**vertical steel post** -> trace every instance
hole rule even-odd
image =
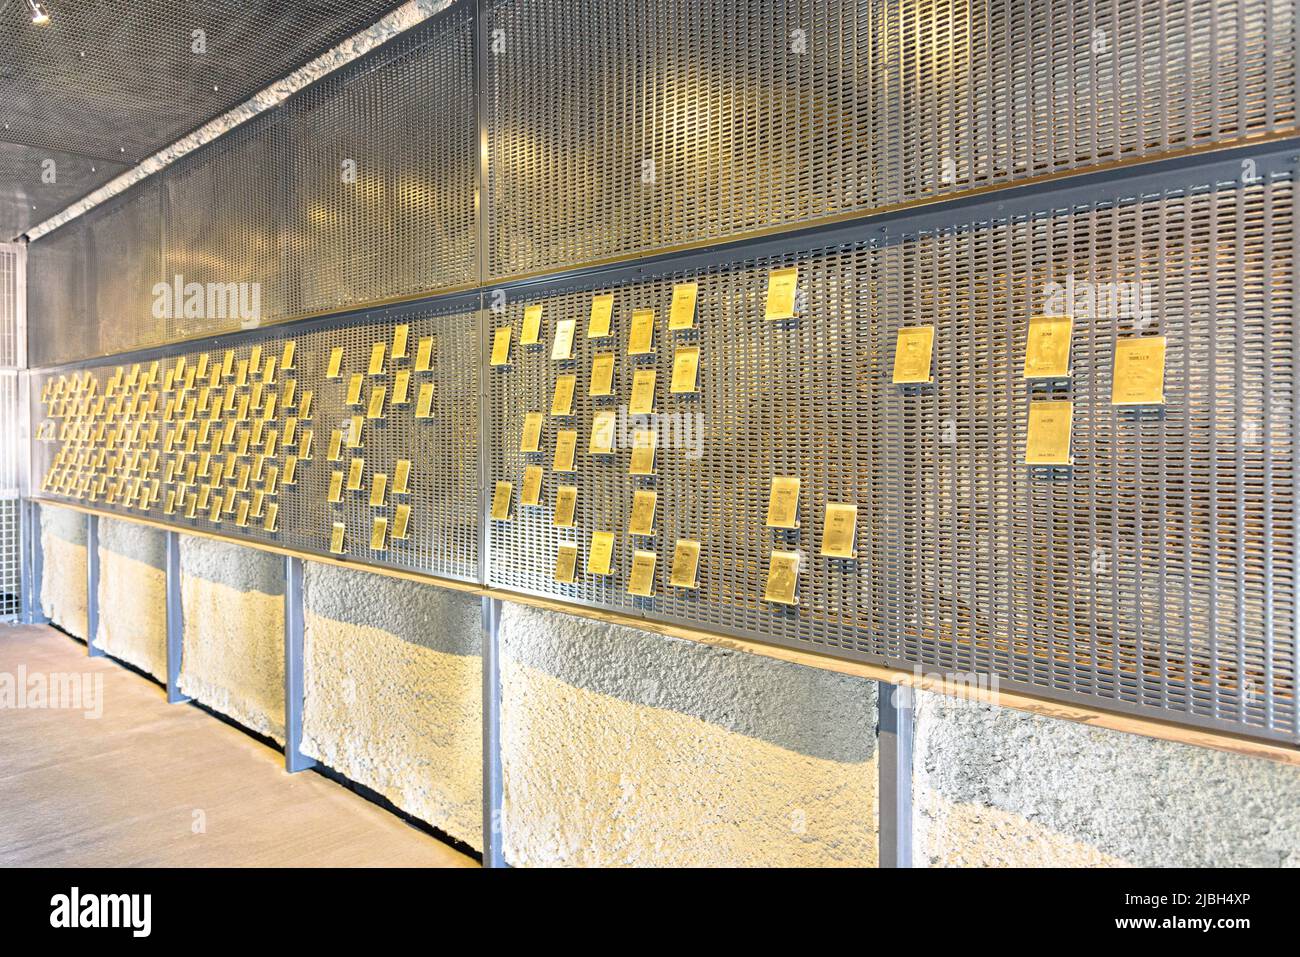
[[[181,578],[179,533],[169,530],[166,534],[165,578],[166,598],[166,631],[167,701],[173,704],[185,703],[190,700],[179,688],[179,681],[183,651],[183,617],[181,597]]]
[[[483,866],[495,868],[506,866],[502,846],[502,819],[501,814],[503,791],[500,739],[500,700],[499,629],[502,604],[500,600],[485,596],[482,600],[482,730],[483,756],[482,764],[483,782],[482,791],[483,813]]]
[[[908,868],[912,866],[912,753],[913,729],[912,689],[883,682],[878,682],[878,716],[879,724],[878,745],[879,866],[887,868]]]
[[[86,640],[89,656],[94,657],[102,656],[104,651],[95,647],[94,642],[98,631],[99,613],[99,603],[98,599],[100,570],[98,546],[99,535],[98,516],[89,513],[87,517],[86,549],[87,553],[87,633]]]
[[[22,621],[26,624],[46,624],[49,620],[42,611],[41,600],[42,551],[39,506],[34,502],[24,499],[22,503],[22,550],[23,564],[21,585],[22,599]]]
[[[284,601],[284,669],[285,691],[284,716],[285,742],[285,770],[293,774],[316,766],[316,761],[301,754],[304,685],[303,668],[304,640],[303,560],[289,556],[285,560]]]

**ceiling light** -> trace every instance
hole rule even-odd
[[[43,4],[37,0],[27,0],[27,4],[30,10],[32,22],[38,25],[44,25],[50,21],[50,17]]]

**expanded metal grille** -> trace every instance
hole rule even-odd
[[[686,274],[670,273],[611,289],[594,286],[543,300],[543,346],[515,348],[511,365],[490,370],[489,483],[514,483],[512,518],[489,523],[489,584],[865,658],[947,672],[987,672],[1026,688],[1291,740],[1297,733],[1294,534],[1294,188],[1289,175],[1248,185],[1196,189],[990,222]],[[626,438],[613,456],[585,455],[597,408],[623,409],[637,368],[657,370],[656,410],[664,413],[654,478],[630,477]],[[1140,411],[1111,407],[1110,374],[1117,339],[1142,334],[1168,337],[1164,406]],[[1032,387],[1021,375],[1029,316],[1062,307],[1074,314],[1072,377]],[[1073,468],[1024,466],[1027,402],[1048,396],[1074,400]],[[935,326],[934,384],[892,385],[896,335],[901,326]],[[806,306],[797,321],[763,320],[768,270],[796,265]],[[526,413],[550,410],[556,376],[577,374],[573,418],[546,417],[539,454],[518,452]],[[858,505],[855,560],[820,555],[826,503]],[[797,607],[763,600],[768,563],[775,549],[801,552]],[[770,484],[777,475],[801,479],[798,531],[764,527]],[[668,587],[668,571],[678,538],[702,542],[698,590]],[[666,318],[675,282],[699,282],[697,331],[668,332]],[[674,352],[686,343],[700,347],[699,395],[669,395]],[[658,491],[655,535],[627,534],[633,493],[641,487]],[[656,310],[654,353],[626,356],[630,318],[637,309]],[[627,594],[634,547],[658,555],[652,599]],[[593,292],[616,297],[611,338],[584,338]],[[615,397],[587,397],[593,357],[616,353]],[[616,533],[612,576],[584,573],[595,531]],[[557,475],[551,461],[559,428],[578,431],[577,472]],[[557,487],[577,485],[576,528],[553,527]],[[573,362],[550,360],[556,323],[577,320]],[[529,463],[545,468],[541,507],[521,506],[519,492]],[[553,579],[559,544],[579,547],[577,583]],[[514,302],[495,324],[510,324],[518,344],[526,302]],[[697,434],[699,457],[678,437]],[[1110,302],[1138,304],[1117,316]]]
[[[19,396],[21,325],[23,321],[23,286],[22,254],[18,246],[0,244],[0,621],[14,621],[21,611],[21,576],[22,552],[20,481],[19,462],[28,438],[21,424]]]
[[[164,311],[154,308],[158,298],[155,287],[164,277],[161,260],[161,189],[158,180],[149,180],[119,201],[93,210],[86,218],[90,235],[93,271],[89,287],[94,296],[93,309],[99,334],[98,345],[101,352],[114,353],[163,344],[169,335]]]
[[[45,365],[238,331],[303,316],[472,286],[478,278],[476,201],[478,135],[474,69],[474,20],[469,4],[446,11],[177,162],[106,208],[100,208],[32,244],[33,284],[46,293],[32,304],[33,337],[47,343],[36,360]],[[242,296],[249,309],[212,308],[207,299],[228,304],[230,288]],[[161,280],[181,292],[160,304],[153,288]],[[193,289],[205,305],[191,308]],[[73,234],[90,236],[78,247]]]
[[[181,341],[284,320],[298,312],[295,288],[286,257],[286,223],[292,214],[288,171],[290,148],[285,114],[277,111],[257,117],[201,150],[191,153],[163,174],[164,210],[164,275],[206,289],[241,284],[249,297],[248,318],[200,310],[201,315],[191,316],[182,308],[173,308],[167,324],[168,341]],[[253,291],[257,296],[257,309],[251,308]]]
[[[1296,120],[1296,15],[1292,0],[1122,0],[1116,3],[857,0],[580,0],[562,4],[540,0],[499,0],[487,8],[488,272],[494,277],[528,273],[899,203],[971,188],[1293,127]]]
[[[33,406],[39,409],[32,476],[40,494],[77,500],[96,507],[328,555],[334,523],[345,523],[343,557],[360,562],[409,568],[450,578],[471,579],[478,577],[478,395],[476,313],[429,307],[395,318],[380,318],[207,350],[207,374],[175,380],[179,357],[33,376]],[[374,518],[384,517],[393,529],[398,506],[410,505],[409,533],[399,540],[387,535],[383,549],[370,549]],[[332,473],[347,476],[353,460],[360,460],[360,489],[344,489],[339,502],[329,501]],[[360,445],[341,444],[337,462],[330,459],[332,433],[352,429],[353,416],[361,416]],[[393,359],[392,346],[397,325],[410,326],[406,356]],[[399,459],[411,463],[407,492],[394,491]],[[381,416],[367,418],[374,388],[387,390]],[[374,344],[388,343],[379,373],[368,374]],[[363,377],[359,405],[349,405],[347,391],[354,375]],[[370,505],[377,474],[386,476],[383,504]],[[429,369],[417,368],[421,341],[431,340]],[[421,389],[431,389],[429,414],[416,418]],[[339,377],[326,376],[335,348],[343,349]],[[398,376],[407,374],[407,399],[394,406]],[[184,352],[184,366],[195,371],[205,352]],[[281,368],[285,343],[294,342],[293,368]],[[276,506],[276,530],[267,530],[267,514]],[[290,456],[297,459],[293,483],[287,482]],[[214,516],[212,508],[219,495],[223,504]]]
[[[313,85],[289,105],[293,151],[292,176],[297,214],[290,220],[295,234],[287,248],[291,268],[301,285],[300,311],[311,313],[473,284],[477,281],[475,208],[477,153],[472,13],[463,5],[427,28],[409,32],[382,49],[380,54]]]
[[[78,218],[29,245],[27,268],[28,342],[29,364],[34,367],[66,362],[98,353],[98,326],[86,304],[87,223]]]

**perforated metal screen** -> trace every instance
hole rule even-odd
[[[478,135],[475,95],[473,5],[462,2],[185,157],[162,173],[32,244],[33,285],[42,293],[32,300],[33,361],[45,365],[212,336],[315,314],[473,286],[477,283],[476,194]],[[238,312],[157,304],[156,283],[175,283],[182,289],[199,288],[202,296],[235,285],[256,308]]]
[[[488,260],[492,277],[533,272],[857,211],[1293,126],[1296,120],[1295,9],[1290,0],[1128,0],[1116,3],[859,0],[618,0],[498,0],[487,12]]]
[[[21,568],[22,560],[20,458],[25,451],[27,436],[22,427],[19,405],[20,362],[25,295],[23,253],[17,245],[0,244],[0,621],[15,620],[21,609]]]
[[[1159,711],[1186,720],[1295,739],[1294,396],[1294,190],[1289,175],[1246,186],[1193,190],[993,221],[703,270],[543,297],[543,345],[516,349],[512,366],[490,371],[489,490],[497,480],[514,483],[512,520],[490,522],[489,584],[863,658],[951,672],[987,672],[1024,687]],[[625,410],[635,369],[657,370],[656,408],[664,414],[654,477],[631,477],[627,430],[615,455],[585,455],[597,408]],[[1118,339],[1157,334],[1168,337],[1164,406],[1139,411],[1111,406],[1110,375]],[[1062,309],[1055,296],[1067,296],[1074,323],[1071,378],[1032,386],[1021,376],[1029,316]],[[1024,466],[1028,401],[1045,397],[1073,399],[1073,468]],[[898,328],[935,327],[934,384],[916,387],[891,384]],[[807,308],[796,322],[763,320],[768,270],[797,265]],[[578,377],[573,418],[547,417],[537,454],[519,452],[526,413],[549,410],[558,374]],[[820,555],[826,503],[858,507],[856,559]],[[801,552],[797,607],[764,600],[768,564],[775,549]],[[776,476],[800,478],[798,531],[765,528],[769,488]],[[675,282],[699,283],[697,331],[672,333],[665,328]],[[667,586],[676,540],[701,541],[698,590]],[[675,351],[684,344],[700,347],[699,395],[669,394]],[[638,309],[655,309],[655,351],[647,357],[626,356],[631,315]],[[633,494],[644,487],[659,493],[653,536],[628,535]],[[614,293],[613,334],[605,340],[584,338],[593,293]],[[628,595],[633,548],[658,556],[652,599]],[[584,574],[593,531],[615,532],[613,575]],[[593,357],[601,351],[616,354],[613,397],[588,398]],[[577,471],[561,475],[552,468],[558,429],[577,429]],[[551,361],[550,346],[559,320],[578,321],[573,362]],[[576,528],[554,527],[558,484],[577,486]],[[578,547],[578,581],[563,585],[553,576],[560,543]],[[518,504],[527,464],[545,468],[540,507]],[[525,302],[515,302],[504,315],[519,342]]]
[[[449,578],[472,579],[478,577],[478,407],[471,398],[478,392],[476,313],[444,306],[415,309],[395,318],[378,316],[342,325],[133,362],[34,375],[32,404],[36,417],[33,481],[40,493],[193,528],[329,555],[334,523],[345,524],[342,557],[372,564],[399,566]],[[398,540],[387,534],[381,548],[370,548],[374,519],[384,517],[392,528],[401,505],[410,506],[408,534]],[[408,326],[410,347],[404,357],[392,357],[396,326]],[[409,461],[407,490],[395,491],[398,460]],[[374,344],[387,344],[377,374],[369,374]],[[330,482],[336,471],[345,477],[341,496],[331,502]],[[387,486],[381,502],[372,505],[370,495],[381,473]],[[347,403],[352,376],[362,379],[359,403]],[[361,436],[356,445],[342,440],[331,459],[335,432]],[[386,390],[376,417],[368,417],[375,388]],[[420,369],[419,350],[422,340],[431,341],[428,368]],[[341,349],[339,376],[326,376],[335,348]],[[427,415],[416,416],[423,388],[432,395]],[[294,343],[293,368],[282,368],[285,344]],[[407,380],[406,399],[396,405],[398,376]],[[358,489],[347,488],[348,472],[357,461]],[[267,528],[270,507],[277,508],[275,529]]]

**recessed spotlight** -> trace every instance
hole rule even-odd
[[[43,25],[50,22],[50,17],[43,4],[37,0],[27,0],[27,4],[31,15],[32,23],[39,25]]]

